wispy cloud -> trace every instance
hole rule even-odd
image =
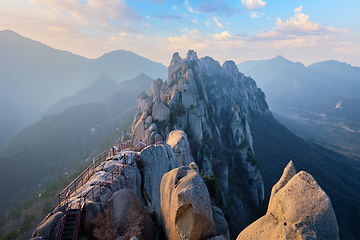
[[[192,7],[191,8],[189,3],[188,0],[185,0],[184,3],[185,7],[187,8],[189,12],[193,13],[194,11]]]
[[[328,35],[332,33],[348,33],[348,29],[338,29],[331,27],[326,27],[322,26],[317,23],[312,22],[309,20],[309,16],[302,13],[302,5],[294,10],[294,16],[284,22],[279,18],[276,19],[276,27],[269,31],[264,31],[260,34],[256,34],[253,38],[255,40],[265,40],[288,39],[294,39],[299,37],[310,36],[321,36]]]
[[[214,17],[213,20],[218,26],[218,27],[223,28],[223,26],[221,22],[219,21],[217,17]]]
[[[251,18],[255,18],[253,19],[258,18],[260,17],[257,12],[251,12]]]
[[[256,9],[260,9],[266,6],[266,2],[261,0],[241,0],[242,4],[246,6],[249,11],[252,11]]]

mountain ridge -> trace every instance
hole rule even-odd
[[[134,78],[142,72],[157,76],[165,76],[166,67],[160,63],[156,63],[139,55],[125,51],[116,51],[105,54],[99,59],[90,59],[65,51],[55,49],[47,45],[23,36],[10,30],[4,30],[0,32],[0,47],[1,51],[0,58],[0,114],[2,117],[0,120],[0,148],[24,127],[32,123],[38,119],[42,112],[59,100],[85,88],[95,82],[102,72],[106,72],[114,79],[119,82]],[[116,66],[116,62],[122,60],[123,64]],[[115,62],[107,56],[115,56]],[[126,57],[121,56],[126,53]]]

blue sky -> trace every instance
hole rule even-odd
[[[237,1],[229,0],[176,0],[172,1],[160,0],[135,0],[131,1],[119,0],[0,0],[0,30],[10,29],[24,36],[44,43],[55,48],[65,50],[90,58],[95,58],[113,50],[122,49],[131,51],[155,61],[168,65],[173,53],[178,51],[183,57],[189,49],[195,50],[200,58],[208,55],[221,62],[231,59],[238,63],[248,60],[261,59],[268,59],[281,55],[293,61],[299,61],[307,65],[316,62],[333,59],[360,66],[360,4],[359,0],[328,1],[318,0],[241,0]]]

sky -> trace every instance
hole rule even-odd
[[[174,52],[179,52],[183,58],[189,49],[196,51],[199,57],[210,56],[222,63],[226,60],[233,60],[237,63],[249,60],[269,59],[280,55],[292,61],[299,61],[306,65],[313,63],[332,59],[349,63],[354,66],[360,66],[360,0],[354,0],[252,0],[172,0],[57,0],[0,0],[0,30],[10,29],[24,36],[43,43],[54,48],[68,51],[89,58],[96,58],[108,52],[120,49],[128,50],[155,61],[168,65]]]

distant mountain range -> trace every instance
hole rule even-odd
[[[271,110],[281,123],[300,136],[317,142],[349,156],[360,159],[360,72],[360,68],[336,61],[332,60],[313,64],[307,67],[298,62],[294,63],[280,56],[269,60],[250,61],[237,64],[240,70],[254,78],[260,88],[264,91]]]
[[[251,61],[238,64],[239,70],[254,78],[259,86],[265,93],[269,105],[279,106],[311,111],[321,114],[331,113],[332,115],[340,118],[348,116],[353,121],[355,120],[360,122],[360,118],[350,113],[354,109],[349,105],[356,104],[357,106],[360,96],[360,68],[351,66],[347,64],[334,61],[329,61],[313,64],[307,67],[298,62],[294,63],[280,56],[269,60]],[[339,107],[343,100],[345,108]]]
[[[114,86],[121,91],[114,93],[109,92],[108,97],[101,96],[99,102],[89,102],[83,97],[94,93],[95,86],[99,86],[99,82],[88,88],[72,96],[61,101],[47,111],[57,111],[61,108],[73,105],[60,113],[47,116],[24,129],[5,146],[0,153],[0,182],[9,184],[0,184],[0,191],[7,194],[1,198],[0,211],[30,196],[36,190],[38,185],[53,180],[62,171],[70,166],[77,159],[84,161],[87,157],[88,152],[95,147],[108,136],[114,134],[120,136],[119,128],[133,119],[136,108],[136,100],[139,93],[145,90],[149,91],[153,79],[144,74],[139,74],[135,79],[116,84],[112,81],[101,81],[103,90],[108,86]]]
[[[141,73],[145,73],[153,78],[166,78],[166,67],[160,63],[157,63],[128,51],[121,50],[110,52],[96,59],[89,59],[64,51],[54,49],[44,44],[22,36],[10,30],[0,31],[0,70],[0,148],[4,146],[10,139],[24,127],[37,119],[41,113],[46,114],[45,110],[58,101],[87,87],[99,80],[106,78],[111,79],[116,83],[122,82],[134,78]],[[86,101],[97,101],[100,93],[93,93]]]

